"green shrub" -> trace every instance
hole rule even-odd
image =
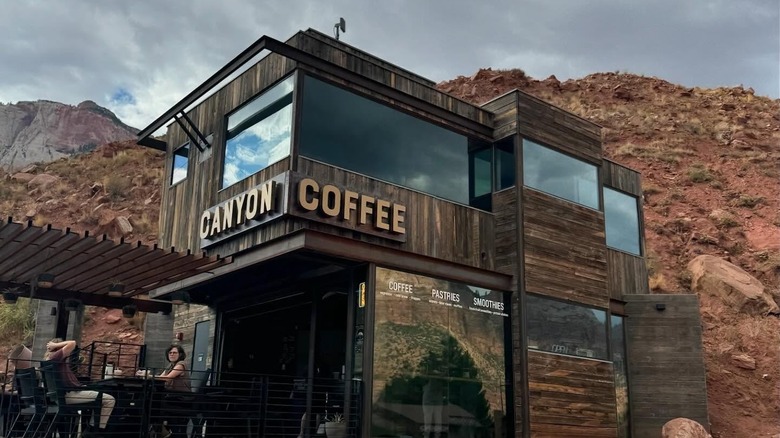
[[[713,174],[703,165],[700,164],[691,166],[688,171],[688,176],[690,180],[695,183],[700,183],[705,182],[712,181],[714,178]]]
[[[22,343],[31,338],[35,328],[34,311],[30,298],[19,298],[16,304],[12,304],[0,303],[0,339],[11,341],[15,343]]]

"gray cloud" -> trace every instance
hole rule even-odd
[[[324,2],[305,0],[226,1],[190,0],[139,0],[131,2],[74,0],[55,2],[1,0],[3,9],[0,19],[4,42],[0,45],[0,102],[46,99],[75,104],[88,98],[115,111],[127,123],[142,128],[263,34],[284,40],[298,30],[311,27],[330,35],[339,15],[347,19],[347,32],[341,36],[344,41],[436,81],[472,74],[480,67],[520,68],[538,79],[554,74],[561,80],[597,72],[620,70],[657,77],[688,86],[716,87],[742,85],[772,98],[780,98],[780,0],[702,1],[657,0],[650,2],[619,0],[495,0],[483,5],[466,0],[387,0],[382,2],[347,0]],[[133,99],[111,100],[121,88],[131,94]]]

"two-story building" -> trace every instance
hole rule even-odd
[[[599,437],[656,436],[665,420],[684,415],[708,424],[697,300],[692,296],[658,296],[648,291],[639,173],[604,158],[601,127],[516,89],[478,107],[436,89],[434,82],[310,29],[295,35],[284,43],[264,36],[141,132],[139,144],[166,151],[159,245],[226,257],[231,262],[152,291],[151,297],[178,302],[169,329],[180,334],[197,370],[210,368],[218,373],[257,373],[310,382],[323,377],[344,383],[338,407],[352,422],[351,435],[369,437],[503,437],[514,436]],[[311,414],[291,436],[317,434],[315,388],[305,384],[299,388],[302,406]],[[169,342],[167,329],[159,336],[147,331],[147,344]],[[169,123],[164,141],[151,136]]]

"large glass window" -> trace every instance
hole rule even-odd
[[[638,207],[638,198],[604,186],[604,207],[606,234],[606,243],[609,247],[631,253],[637,255],[641,255]]]
[[[611,345],[612,359],[614,367],[618,431],[618,438],[628,438],[630,434],[629,399],[627,376],[627,363],[624,324],[624,317],[611,314]]]
[[[294,86],[294,76],[290,76],[228,116],[224,165],[223,170],[222,187],[227,187],[290,155],[290,147],[292,120],[292,93]]]
[[[593,165],[540,145],[524,138],[523,143],[523,177],[525,185],[594,209],[599,209],[598,191],[597,168]]]
[[[376,275],[372,429],[369,436],[416,437],[488,437],[507,436],[508,426],[506,393],[505,336],[507,332],[509,308],[502,293],[458,283],[407,273],[377,268]]]
[[[528,348],[556,353],[608,360],[607,353],[607,330],[606,311],[544,298],[529,294],[526,298],[528,326]]]
[[[171,185],[173,185],[185,179],[186,179],[188,171],[189,144],[188,142],[174,151],[171,181]]]
[[[312,77],[306,75],[304,85],[299,146],[301,155],[306,157],[389,182],[464,204],[469,204],[469,151],[479,149],[476,141],[470,141],[467,137]]]

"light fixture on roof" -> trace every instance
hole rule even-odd
[[[186,291],[176,291],[171,294],[171,303],[175,305],[181,305],[185,303],[189,303],[190,301],[190,297],[188,292]]]
[[[52,273],[45,272],[41,273],[37,276],[37,286],[40,288],[50,288],[54,286],[55,275]]]
[[[339,40],[340,35],[339,30],[342,32],[346,32],[346,28],[345,21],[343,17],[340,17],[340,18],[339,22],[334,25],[334,29],[335,35],[336,40]]]
[[[108,296],[113,297],[120,297],[122,296],[124,291],[125,291],[125,285],[118,281],[114,281],[116,282],[113,282],[109,285]]]
[[[124,318],[128,318],[129,319],[134,317],[137,311],[137,306],[133,304],[125,305],[122,309],[122,314]]]
[[[17,302],[18,296],[17,291],[14,289],[5,289],[2,293],[3,298],[5,303],[8,304],[14,304]]]

